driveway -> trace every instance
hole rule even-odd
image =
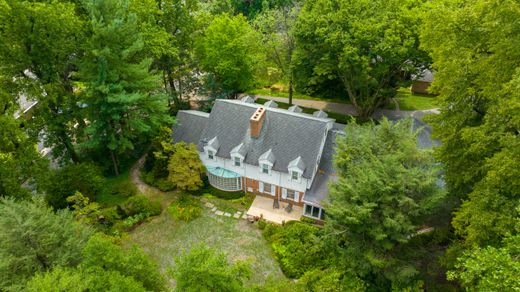
[[[295,99],[293,97],[293,104],[304,107],[333,112],[346,115],[357,115],[355,108],[350,104],[323,101],[317,100]],[[420,119],[427,114],[439,114],[439,109],[420,110],[410,111],[382,109],[376,109],[373,118],[379,119],[385,116],[389,119],[394,120],[406,117],[411,117]],[[288,103],[288,98],[259,95],[254,95],[255,98],[269,99],[274,101]]]

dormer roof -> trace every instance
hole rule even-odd
[[[318,111],[313,112],[313,116],[319,118],[326,118],[328,117],[327,113],[323,112],[325,111],[320,110]]]
[[[220,146],[220,144],[218,139],[215,135],[215,137],[208,141],[207,145],[206,146],[210,147],[217,151],[218,151],[218,150]]]
[[[249,96],[245,96],[241,98],[241,101],[245,103],[253,103],[255,102],[254,98],[248,95]]]
[[[239,155],[240,156],[244,159],[247,153],[247,150],[245,145],[243,144],[245,143],[241,143],[231,150],[230,154],[233,156]]]
[[[288,109],[288,111],[297,113],[301,113],[302,111],[302,110],[299,106],[295,105],[291,106]]]
[[[305,165],[301,157],[302,156],[298,156],[298,157],[290,162],[289,162],[288,166],[288,170],[293,170],[297,169],[302,173],[303,173],[305,169]]]
[[[258,159],[260,163],[265,162],[269,162],[273,166],[276,159],[272,151],[272,149],[269,149],[269,150],[263,153]]]
[[[278,108],[278,104],[272,100],[270,100],[264,103],[265,108],[266,107],[271,108]]]

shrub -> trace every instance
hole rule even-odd
[[[190,192],[192,195],[197,196],[201,196],[208,193],[214,196],[222,199],[231,200],[237,199],[241,198],[245,196],[245,194],[243,191],[231,192],[220,190],[211,186],[212,185],[207,185],[207,186],[203,188],[196,191]]]
[[[53,171],[50,176],[48,183],[44,185],[46,194],[45,199],[49,204],[56,209],[66,208],[68,204],[66,198],[73,195],[77,192],[81,192],[85,196],[92,200],[101,189],[105,181],[100,168],[96,165],[89,163],[81,163],[77,164],[70,164],[60,169]]]
[[[126,217],[135,216],[133,215],[144,213],[148,214],[148,216],[153,216],[161,214],[161,206],[159,202],[152,201],[143,195],[137,195],[131,197],[124,203],[120,207]]]
[[[202,209],[198,200],[187,195],[183,195],[180,199],[173,203],[168,207],[168,211],[175,219],[182,220],[188,222],[200,216],[202,212]]]
[[[271,224],[267,224],[264,229],[263,233],[267,240],[271,242],[271,246],[284,274],[288,277],[295,278],[299,278],[306,272],[312,269],[319,268],[324,265],[328,256],[330,256],[325,250],[319,237],[320,229],[314,226],[299,222],[289,222],[284,226],[276,226]]]
[[[136,195],[137,193],[137,187],[130,181],[123,181],[113,185],[111,189],[111,194],[113,195],[125,197],[131,197]]]

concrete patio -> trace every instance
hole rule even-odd
[[[273,208],[273,199],[265,197],[260,196],[256,196],[251,206],[247,212],[247,215],[261,217],[267,221],[279,224],[293,220],[299,221],[303,213],[303,208],[298,206],[294,205],[293,206],[292,212],[289,213],[285,211],[285,207],[289,204],[284,202],[279,202],[280,208],[276,209]]]

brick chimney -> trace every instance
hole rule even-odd
[[[259,107],[250,118],[250,134],[252,138],[258,138],[260,135],[263,124],[265,117],[265,108],[263,107]]]

